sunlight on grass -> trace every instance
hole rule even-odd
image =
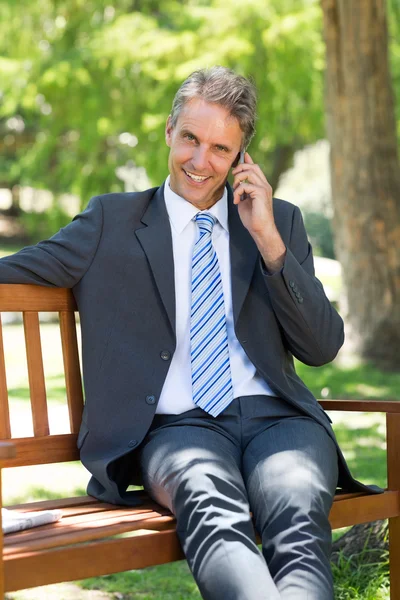
[[[124,600],[177,600],[201,600],[201,595],[185,561],[179,561],[174,563],[133,571],[96,578],[88,579],[79,584],[85,589],[101,589],[108,592],[118,592],[123,595]]]
[[[35,465],[27,467],[16,467],[3,470],[3,499],[4,505],[10,505],[37,500],[77,496],[86,494],[86,488],[89,477],[89,473],[80,462],[70,462],[45,465]]]
[[[385,488],[387,483],[386,462],[386,450],[385,431],[383,427],[384,419],[383,415],[373,415],[373,418],[369,419],[369,415],[350,413],[345,414],[345,421],[336,422],[335,417],[335,413],[330,413],[334,419],[334,428],[337,439],[349,466],[354,476],[365,483],[370,484],[375,484]]]
[[[340,365],[338,361],[319,367],[310,367],[296,361],[296,372],[317,398],[356,399],[366,399],[370,398],[400,400],[400,373],[390,373],[379,371],[371,365],[365,364],[347,368]]]
[[[386,398],[389,392],[389,388],[383,389],[380,387],[361,383],[354,386],[355,393],[360,397],[369,398]]]

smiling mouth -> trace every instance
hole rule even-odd
[[[190,180],[197,183],[201,183],[205,181],[210,178],[208,176],[204,176],[196,175],[195,174],[185,170],[184,168],[183,170],[184,172]]]

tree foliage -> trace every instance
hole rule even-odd
[[[167,149],[164,142],[164,125],[177,87],[188,74],[199,67],[223,64],[253,78],[259,91],[259,117],[256,136],[252,144],[254,157],[274,179],[287,167],[294,150],[321,137],[323,133],[322,75],[324,66],[324,50],[320,32],[321,16],[317,0],[247,0],[245,10],[240,0],[141,0],[121,0],[112,4],[107,0],[21,0],[17,3],[7,0],[0,6],[0,132],[3,138],[0,165],[0,180],[5,184],[21,183],[45,187],[57,193],[69,191],[78,194],[84,203],[93,194],[122,189],[122,183],[116,178],[115,167],[133,159],[137,165],[145,167],[155,185],[167,175]]]

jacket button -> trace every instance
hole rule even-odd
[[[299,304],[303,303],[303,299],[300,295],[300,297],[298,297],[298,303],[301,303]]]
[[[145,400],[147,404],[151,405],[155,404],[156,400],[155,396],[153,395],[149,395],[147,396],[146,396]]]
[[[289,281],[289,286],[293,289],[295,286],[295,282],[292,280]]]
[[[171,356],[171,353],[169,351],[165,350],[163,350],[160,354],[161,359],[165,361],[169,360]]]
[[[132,448],[138,445],[138,441],[136,440],[131,440],[130,442],[129,440],[128,447]]]

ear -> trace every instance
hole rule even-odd
[[[168,147],[171,147],[172,139],[172,135],[173,127],[171,123],[171,115],[169,115],[167,119],[165,131],[165,137],[166,143]]]

